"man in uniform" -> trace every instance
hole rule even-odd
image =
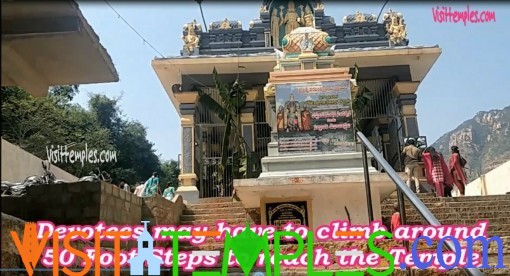
[[[413,138],[409,138],[407,142],[407,146],[405,146],[402,152],[404,161],[405,168],[405,172],[407,176],[407,184],[410,189],[411,187],[411,181],[415,182],[416,193],[420,193],[420,183],[417,175],[417,171],[419,167],[419,163],[421,155],[421,150],[415,146],[415,141]]]

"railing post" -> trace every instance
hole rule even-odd
[[[441,224],[433,214],[414,192],[407,185],[380,153],[360,131],[356,134],[361,141],[362,145],[365,173],[365,183],[369,184],[368,165],[366,155],[367,148],[371,152],[375,159],[384,169],[393,182],[397,185],[398,189],[407,197],[409,201],[423,217],[427,223],[433,226],[440,226]],[[462,268],[469,276],[482,276],[484,275],[479,268]],[[456,248],[453,242],[448,240],[445,244],[449,250],[456,252]],[[369,188],[370,190],[370,184],[367,187],[367,194],[370,195]],[[370,204],[368,209],[372,209]],[[371,200],[367,201],[371,203]]]
[[[407,224],[405,207],[404,196],[403,192],[397,186],[397,195],[399,207],[400,217],[401,221],[401,225],[405,225]]]
[[[405,206],[405,201],[404,194],[401,189],[397,187],[397,197],[399,208],[400,217],[401,225],[407,225],[406,213]],[[409,243],[409,241],[404,240],[403,243],[405,249],[406,247],[407,252],[410,252]],[[413,275],[413,274],[412,270],[408,267],[406,269],[406,274],[409,276]]]
[[[364,170],[365,185],[367,204],[368,215],[369,219],[369,223],[372,223],[374,220],[373,207],[372,203],[370,179],[367,154],[367,149],[364,143],[361,143],[362,149],[363,168]]]

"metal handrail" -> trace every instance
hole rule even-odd
[[[420,199],[406,184],[396,172],[370,142],[362,132],[357,132],[357,137],[361,140],[362,146],[362,152],[366,157],[366,150],[368,149],[376,160],[384,169],[388,175],[397,186],[397,191],[406,196],[414,207],[431,226],[441,226],[441,224]],[[471,276],[483,276],[483,274],[478,268],[461,268]],[[452,241],[448,240],[445,243],[450,251],[456,252],[455,247]],[[403,199],[402,202],[399,202],[401,207],[404,207]],[[368,173],[368,167],[363,169]]]

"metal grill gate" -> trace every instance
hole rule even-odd
[[[379,79],[377,80],[367,80],[358,82],[359,86],[363,86],[372,92],[372,98],[361,114],[360,118],[363,122],[365,127],[369,126],[372,120],[380,119],[382,118],[387,120],[389,140],[389,143],[384,144],[383,149],[383,156],[396,171],[402,171],[400,151],[403,144],[403,134],[400,110],[397,103],[397,98],[392,92],[395,82],[393,79]]]
[[[266,106],[265,101],[257,101],[255,107],[254,113],[254,117],[255,143],[255,151],[261,159],[262,158],[268,156],[268,144],[271,140],[271,129],[269,125],[266,120]]]
[[[223,138],[225,131],[225,125],[221,119],[207,108],[199,103],[196,108],[195,115],[195,173],[197,176],[198,188],[200,192],[200,198],[223,197],[227,197],[232,196],[233,190],[232,165],[232,157],[229,158],[224,172],[221,168],[222,148]],[[212,88],[203,88],[203,91],[219,102],[219,95],[216,89]]]

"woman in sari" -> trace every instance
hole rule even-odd
[[[142,182],[138,183],[138,186],[136,186],[134,193],[136,196],[141,197],[143,196],[143,192],[145,187],[143,180]]]
[[[146,181],[145,186],[143,193],[143,197],[151,197],[158,193],[159,189],[159,178],[157,173],[155,172],[154,172],[151,177]]]
[[[171,201],[174,198],[175,194],[175,189],[171,184],[169,181],[167,184],[167,186],[163,193],[163,197],[166,199]]]
[[[452,146],[451,149],[452,154],[449,161],[450,172],[453,179],[454,184],[459,190],[461,196],[465,196],[465,186],[467,182],[467,178],[465,173],[464,168],[467,162],[460,154],[458,146]]]
[[[428,147],[422,155],[422,159],[424,163],[427,182],[435,188],[436,194],[439,197],[444,197],[447,186],[451,186],[453,182],[451,178],[445,161],[442,155],[436,151],[433,147]]]

